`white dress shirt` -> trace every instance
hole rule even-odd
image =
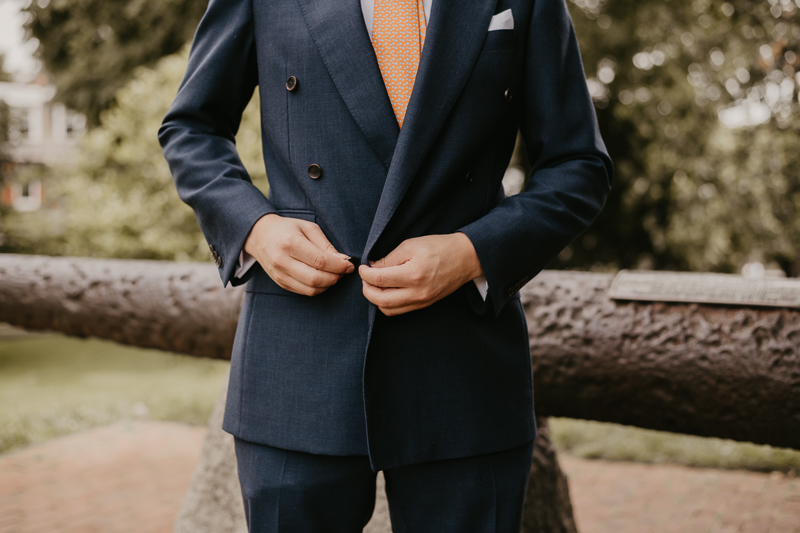
[[[374,8],[375,0],[361,0],[361,8],[365,23],[370,39],[372,38],[373,22]],[[433,0],[423,0],[423,5],[426,23],[429,23],[430,19],[431,7]]]
[[[372,36],[375,0],[360,0],[363,17],[370,39],[372,39]],[[243,277],[246,273],[256,262],[255,258],[241,249],[236,270],[234,276],[239,278]],[[488,284],[484,276],[482,275],[472,281],[474,281],[482,298],[485,300],[488,290]],[[430,20],[431,7],[434,0],[423,0],[423,6],[427,24]]]

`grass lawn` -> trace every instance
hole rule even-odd
[[[228,363],[129,347],[94,339],[78,339],[55,335],[25,335],[0,324],[0,453],[69,433],[126,418],[138,417],[198,424],[205,424],[227,376]],[[800,452],[731,441],[672,434],[598,422],[553,418],[550,423],[554,442],[558,450],[582,457],[645,462],[666,462],[705,467],[792,471],[800,472]]]
[[[228,362],[181,356],[158,351],[134,348],[94,339],[78,339],[55,335],[16,335],[5,327],[0,338],[0,453],[76,431],[126,418],[140,417],[204,425],[220,393],[228,372]]]
[[[800,451],[721,439],[701,437],[648,430],[608,423],[560,418],[550,418],[551,432],[554,444],[559,451],[585,458],[656,463],[673,463],[699,467],[730,469],[743,469],[763,471],[776,471],[800,473]]]

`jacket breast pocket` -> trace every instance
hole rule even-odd
[[[483,46],[481,51],[496,50],[517,50],[519,42],[518,30],[496,30],[488,32]]]
[[[269,276],[257,263],[253,268],[257,269],[250,280],[247,284],[245,290],[247,292],[273,294],[300,297],[300,295],[286,290],[281,287],[273,280]],[[290,218],[295,218],[316,223],[316,215],[313,210],[303,209],[278,209],[278,215]]]

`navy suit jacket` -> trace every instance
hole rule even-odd
[[[197,31],[183,84],[158,134],[181,198],[194,209],[203,232],[220,257],[218,264],[223,283],[248,283],[234,346],[224,429],[243,439],[293,450],[332,455],[368,454],[375,470],[430,460],[469,456],[511,448],[536,437],[528,334],[518,291],[597,217],[611,184],[611,164],[600,136],[565,0],[437,0],[433,6],[419,69],[402,131],[398,127],[362,17],[359,0],[212,0]],[[472,282],[425,309],[388,319],[363,297],[357,271],[317,297],[300,296],[280,288],[258,265],[242,281],[232,277],[239,253],[253,224],[268,212],[315,222],[339,251],[364,261],[382,258],[407,238],[461,231],[472,240],[489,285],[485,302]],[[242,112],[258,85],[260,91],[263,153],[270,184],[269,198],[253,186],[237,154],[234,139]],[[522,193],[505,199],[501,182],[520,129],[533,167],[529,183]],[[487,32],[492,16],[509,8],[514,13],[515,29]],[[318,180],[308,175],[312,163],[323,169]],[[286,88],[290,75],[298,80],[293,91]]]

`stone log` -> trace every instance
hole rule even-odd
[[[540,415],[589,419],[681,433],[730,439],[800,449],[800,310],[735,306],[613,301],[606,294],[614,276],[605,274],[546,271],[537,276],[521,293],[527,316],[535,381],[535,402]]]
[[[229,359],[243,293],[241,289],[223,289],[216,269],[210,264],[135,260],[116,260],[0,254],[0,321],[31,330],[55,330],[72,336],[104,338],[124,344],[175,352],[196,356]]]
[[[606,295],[613,276],[607,274],[544,271],[522,290],[522,300],[527,315],[534,372],[536,403],[539,414],[607,421],[659,430],[732,439],[800,449],[800,310],[727,306],[613,301]],[[228,357],[242,295],[240,290],[222,290],[215,268],[208,264],[57,258],[0,254],[0,320],[29,329],[52,329],[72,335],[94,336],[128,344],[210,357]]]

